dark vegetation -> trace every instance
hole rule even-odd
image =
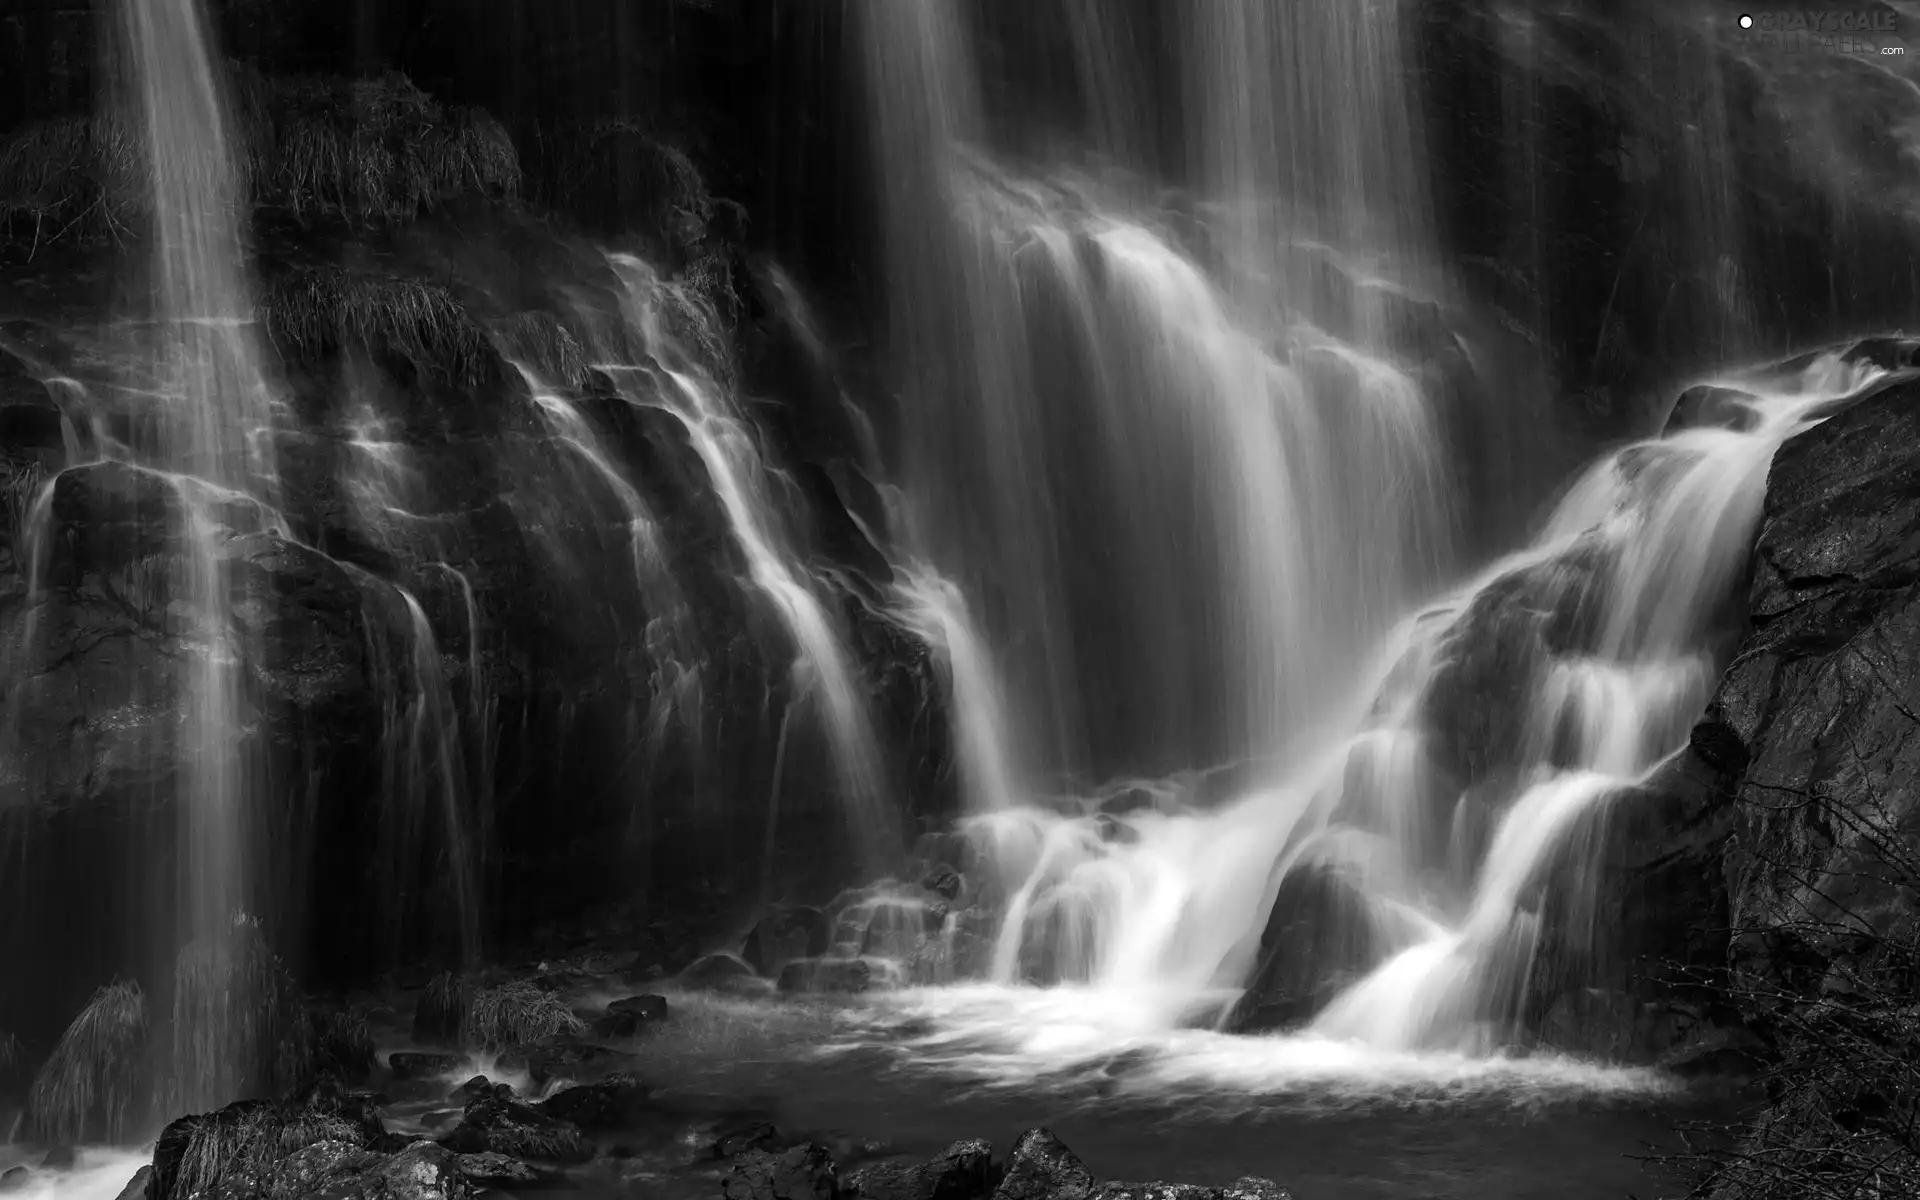
[[[1750,1122],[1736,1127],[1697,1126],[1687,1129],[1690,1152],[1665,1159],[1697,1170],[1696,1200],[1877,1200],[1920,1195],[1920,854],[1897,812],[1878,797],[1821,795],[1791,796],[1760,818],[1807,822],[1854,849],[1853,866],[1843,873],[1809,871],[1777,853],[1749,863],[1782,879],[1801,900],[1788,917],[1735,929],[1736,965],[1703,981],[1741,1008],[1768,1048],[1760,1074],[1767,1102]],[[1899,909],[1874,911],[1862,896],[1903,897]]]

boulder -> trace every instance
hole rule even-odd
[[[1370,915],[1363,897],[1337,869],[1311,862],[1294,868],[1281,882],[1261,938],[1259,963],[1231,1019],[1234,1027],[1244,1030],[1281,1028],[1307,1022],[1348,980],[1370,968],[1377,956]]]
[[[1760,414],[1752,405],[1755,398],[1749,393],[1735,388],[1710,384],[1701,384],[1687,389],[1680,394],[1663,430],[1663,436],[1668,437],[1692,429],[1711,428],[1742,432],[1757,428]]]
[[[469,1184],[481,1188],[499,1188],[511,1191],[555,1186],[565,1182],[567,1176],[554,1168],[538,1166],[497,1153],[484,1153],[455,1155],[456,1168]]]
[[[1020,1135],[1007,1159],[1003,1176],[993,1194],[994,1200],[1087,1200],[1094,1195],[1097,1187],[1094,1177],[1077,1156],[1047,1128],[1032,1128]]]
[[[795,1143],[794,1139],[787,1137],[775,1126],[766,1122],[751,1122],[725,1131],[718,1136],[710,1149],[711,1157],[722,1160],[731,1160],[756,1152],[772,1153],[786,1149]]]
[[[538,1105],[546,1114],[589,1130],[622,1128],[645,1110],[652,1090],[629,1074],[617,1074],[593,1083],[565,1088]]]
[[[460,1158],[443,1147],[429,1142],[416,1142],[392,1154],[380,1154],[328,1141],[309,1146],[287,1157],[276,1169],[270,1189],[259,1194],[267,1200],[304,1200],[321,1195],[333,1200],[465,1200],[472,1195],[472,1187],[460,1168]]]
[[[832,928],[826,916],[820,909],[798,905],[781,905],[773,908],[757,922],[747,936],[741,954],[742,959],[760,975],[777,979],[787,963],[797,959],[816,957],[827,951]]]
[[[475,1099],[490,1096],[513,1100],[517,1094],[511,1084],[493,1082],[483,1075],[476,1075],[450,1092],[447,1099],[468,1103]]]
[[[459,1154],[495,1153],[517,1158],[557,1162],[580,1162],[591,1156],[592,1149],[574,1123],[551,1116],[540,1109],[500,1096],[482,1096],[469,1102],[458,1125],[439,1139],[440,1144]]]
[[[665,997],[655,994],[643,994],[617,1000],[608,1005],[604,1013],[594,1018],[591,1025],[595,1034],[602,1037],[621,1038],[632,1037],[665,1021],[668,1015],[668,1006]]]
[[[723,1200],[837,1200],[839,1189],[835,1165],[826,1147],[813,1143],[804,1143],[776,1153],[756,1150],[743,1154],[721,1178]]]
[[[988,1194],[995,1184],[991,1145],[986,1141],[974,1139],[954,1142],[930,1161],[918,1164],[876,1163],[853,1173],[844,1181],[843,1195],[864,1200],[970,1200]]]
[[[560,1037],[530,1048],[524,1054],[524,1065],[534,1085],[543,1085],[557,1078],[577,1078],[584,1072],[607,1069],[632,1060],[634,1055],[581,1038]],[[504,1066],[519,1056],[503,1056],[501,1061]]]
[[[1920,414],[1920,382],[1898,381],[1787,442],[1773,460],[1750,594],[1752,629],[1708,709],[1714,763],[1730,778],[1737,803],[1726,870],[1736,976],[1772,989],[1811,995],[1837,964],[1846,965],[1861,946],[1848,928],[1884,935],[1912,931],[1916,918],[1908,881],[1889,869],[1879,845],[1920,840],[1920,722],[1914,718],[1920,687]]]

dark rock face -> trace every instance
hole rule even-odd
[[[1294,869],[1281,883],[1261,939],[1261,959],[1233,1016],[1234,1027],[1245,1030],[1282,1028],[1307,1022],[1343,985],[1372,965],[1375,958],[1368,913],[1361,897],[1338,872],[1317,864]]]
[[[1892,386],[1786,443],[1772,464],[1765,524],[1757,546],[1751,600],[1753,632],[1725,677],[1708,715],[1716,763],[1733,779],[1737,805],[1726,869],[1735,972],[1799,990],[1811,987],[1851,950],[1845,939],[1830,936],[1844,914],[1885,935],[1911,928],[1917,913],[1875,840],[1911,846],[1920,836],[1920,719],[1920,449],[1920,384]]]
[[[1898,380],[1785,443],[1772,464],[1749,597],[1750,626],[1686,750],[1638,791],[1611,804],[1596,840],[1597,904],[1589,912],[1549,914],[1551,937],[1533,967],[1530,1018],[1549,1042],[1579,1051],[1700,1071],[1753,1063],[1753,1046],[1740,1027],[1767,1014],[1730,1001],[1718,982],[1723,968],[1766,990],[1810,995],[1854,946],[1831,935],[1841,906],[1881,932],[1896,932],[1914,920],[1911,901],[1875,858],[1872,836],[1907,844],[1920,835],[1920,807],[1913,790],[1920,754],[1912,700],[1920,687],[1920,384]],[[1854,355],[1900,360],[1899,343],[1875,344]]]

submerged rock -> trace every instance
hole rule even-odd
[[[449,1093],[448,1099],[465,1103],[481,1097],[493,1097],[510,1100],[516,1097],[515,1089],[509,1084],[493,1082],[484,1075],[476,1075]]]
[[[727,1130],[718,1136],[710,1149],[711,1157],[729,1161],[754,1152],[773,1152],[785,1149],[794,1143],[794,1139],[788,1138],[774,1125],[764,1122],[754,1122]]]
[[[655,994],[642,994],[617,1000],[608,1005],[604,1013],[592,1020],[592,1028],[596,1036],[622,1038],[631,1037],[666,1020],[668,1016],[668,1005],[665,997]]]

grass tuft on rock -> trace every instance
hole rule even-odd
[[[417,1004],[413,1024],[413,1035],[416,1041],[427,1044],[458,1045],[464,1036],[473,998],[471,986],[465,980],[451,972],[443,971],[429,981]]]
[[[273,1165],[287,1151],[282,1142],[287,1123],[278,1106],[266,1101],[230,1106],[196,1119],[186,1146],[179,1159],[167,1195],[178,1197],[201,1197],[222,1194],[255,1194],[259,1184],[270,1176]]]
[[[488,379],[498,366],[492,343],[483,329],[445,288],[415,280],[345,271],[339,268],[303,268],[281,278],[268,288],[261,302],[269,337],[286,360],[309,365],[347,348],[395,355],[411,363],[424,374],[474,385]]]
[[[521,169],[517,153],[505,129],[480,109],[444,107],[398,72],[367,80],[313,76],[273,79],[242,71],[238,88],[248,130],[254,194],[258,203],[286,210],[301,219],[332,217],[358,226],[404,222],[462,196],[508,197],[520,191]]]
[[[579,1035],[586,1032],[585,1025],[561,998],[525,981],[517,981],[479,991],[474,997],[465,1027],[469,1044],[491,1051],[529,1045],[560,1034]]]
[[[405,222],[463,197],[506,198],[520,192],[523,171],[512,139],[501,125],[481,109],[444,106],[397,72],[366,80],[325,76],[269,77],[235,65],[231,130],[235,158],[253,203],[287,212],[302,221],[337,220],[357,228]],[[38,246],[64,240],[87,242],[120,237],[139,225],[149,210],[145,149],[132,125],[110,115],[60,118],[33,123],[0,137],[0,233]]]
[[[36,247],[63,240],[90,241],[119,236],[139,220],[148,208],[144,153],[138,141],[119,123],[99,117],[66,117],[32,123],[0,141],[0,228]]]
[[[147,1015],[144,995],[135,981],[116,981],[97,990],[84,1009],[69,1026],[32,1082],[28,1099],[29,1122],[44,1140],[57,1144],[76,1144],[90,1140],[118,1141],[130,1132],[129,1122],[146,1051]]]
[[[301,1068],[290,1076],[296,1083],[316,1074],[332,1074],[354,1081],[366,1079],[377,1067],[377,1054],[366,1009],[355,1006],[324,1006],[307,1009],[298,1031],[302,1041],[293,1055]]]

